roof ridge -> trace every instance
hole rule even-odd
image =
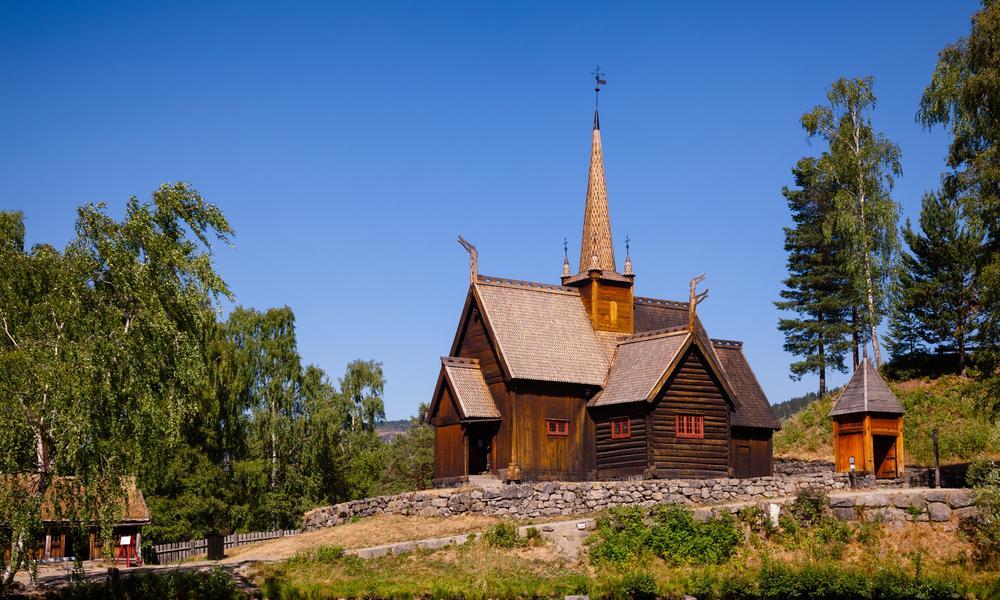
[[[678,301],[648,297],[634,296],[634,302],[642,304],[657,305],[662,305],[666,306],[687,308],[689,303],[687,302]]]
[[[727,347],[742,348],[743,344],[743,341],[737,340],[729,340],[725,339],[709,338],[714,346],[723,347]]]
[[[476,358],[453,357],[449,356],[442,356],[441,361],[442,365],[471,368],[479,368],[480,361]]]
[[[528,281],[496,277],[491,276],[479,275],[477,284],[482,285],[493,285],[540,291],[562,293],[570,295],[579,295],[579,291],[574,288],[559,285]]]
[[[634,342],[645,341],[657,338],[673,336],[683,333],[690,333],[689,328],[685,325],[675,327],[648,331],[637,333],[618,341],[617,346],[628,343]]]

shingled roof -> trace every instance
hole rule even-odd
[[[470,419],[499,419],[501,416],[483,376],[478,359],[447,357],[441,357],[445,379],[457,402],[463,418]]]
[[[648,400],[665,374],[679,359],[681,354],[689,345],[691,335],[687,329],[676,329],[653,335],[634,336],[619,343],[604,389],[589,402],[589,406],[602,406]]]
[[[608,372],[609,360],[586,312],[577,289],[558,286],[480,276],[474,290],[481,307],[487,327],[492,331],[502,361],[512,379],[561,382],[601,386]]]
[[[72,522],[83,508],[82,503],[86,491],[78,478],[73,476],[55,476],[47,488],[40,509],[42,521],[46,523]],[[135,478],[127,477],[122,480],[124,495],[121,499],[120,514],[117,524],[143,524],[151,522],[150,513],[142,492],[137,486]],[[40,473],[26,473],[13,475],[4,474],[0,476],[0,487],[16,486],[24,495],[37,495],[40,481]]]
[[[868,359],[864,358],[859,366],[835,403],[829,414],[833,416],[862,413],[879,413],[904,414],[905,410]]]
[[[732,420],[732,426],[780,429],[780,424],[769,403],[766,396],[742,351],[742,342],[736,341],[712,339],[713,347],[721,363],[726,376],[739,398],[740,406],[735,410]]]

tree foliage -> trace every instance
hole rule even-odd
[[[984,235],[982,227],[976,222],[967,222],[961,202],[942,193],[929,193],[924,196],[919,221],[921,231],[915,231],[908,219],[902,235],[910,251],[902,254],[899,291],[891,324],[894,354],[911,354],[937,346],[955,351],[958,356],[958,372],[965,372],[969,340],[975,336],[980,319],[978,287],[975,280],[977,259]]]
[[[884,318],[894,276],[899,247],[898,235],[899,205],[890,197],[896,178],[902,174],[900,147],[873,128],[870,115],[876,104],[872,76],[852,79],[841,78],[834,82],[827,94],[827,103],[817,106],[802,116],[801,123],[810,137],[823,139],[827,144],[827,149],[817,162],[817,168],[834,187],[832,211],[824,224],[827,237],[842,241],[849,285],[873,348],[877,362],[881,364],[881,353],[877,328]]]
[[[970,34],[945,47],[940,53],[931,81],[924,91],[917,117],[927,127],[945,125],[952,137],[948,152],[949,171],[943,178],[945,194],[960,201],[970,222],[984,230],[986,241],[976,254],[976,284],[979,288],[983,319],[977,337],[979,357],[988,372],[992,372],[1000,361],[1000,206],[1000,3],[987,0],[982,9],[973,16]]]
[[[826,394],[826,377],[828,370],[846,371],[844,360],[849,347],[851,297],[848,291],[844,249],[841,238],[824,233],[824,225],[833,209],[833,201],[836,191],[834,183],[828,179],[815,158],[807,157],[801,159],[793,170],[797,189],[784,188],[782,192],[791,211],[794,226],[785,228],[785,249],[788,254],[787,265],[789,275],[784,281],[785,288],[780,292],[781,300],[774,303],[778,308],[796,313],[794,318],[779,319],[779,328],[785,335],[784,349],[802,359],[790,365],[792,378],[797,380],[807,373],[817,373],[819,377],[819,395]]]

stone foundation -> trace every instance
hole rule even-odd
[[[382,514],[396,515],[443,516],[463,514],[482,514],[522,519],[562,515],[583,514],[622,505],[649,506],[668,503],[699,505],[760,501],[793,495],[806,488],[817,488],[830,492],[850,488],[848,475],[830,472],[743,479],[605,481],[597,482],[545,482],[423,491],[358,500],[315,509],[305,514],[302,528],[306,531],[343,524],[355,517],[365,517]]]
[[[800,475],[820,473],[834,472],[834,463],[830,461],[818,460],[804,460],[785,458],[775,458],[773,461],[773,470],[776,475],[795,476]]]

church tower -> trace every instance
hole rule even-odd
[[[599,112],[595,105],[591,153],[582,237],[579,270],[576,275],[569,275],[568,264],[564,264],[562,280],[563,285],[579,288],[584,304],[595,330],[630,334],[634,333],[633,304],[633,289],[634,275],[631,271],[631,259],[627,258],[625,275],[617,272],[614,254],[600,131]],[[597,70],[595,93],[599,93],[600,87],[604,82]]]

